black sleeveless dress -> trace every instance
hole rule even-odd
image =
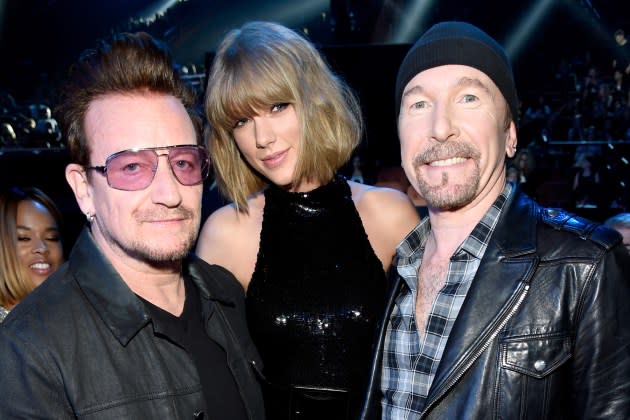
[[[247,292],[247,315],[251,334],[263,359],[266,382],[264,389],[268,420],[317,419],[321,420],[352,419],[357,415],[367,382],[373,342],[376,334],[376,325],[383,311],[385,300],[385,273],[371,246],[351,197],[351,190],[344,178],[338,176],[329,183],[308,193],[290,193],[271,185],[265,192],[265,204],[259,251],[254,273]]]

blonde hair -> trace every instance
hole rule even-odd
[[[330,70],[324,59],[311,43],[294,31],[281,25],[269,22],[251,22],[228,33],[218,47],[208,80],[204,110],[210,126],[208,131],[210,154],[215,172],[215,178],[220,191],[240,209],[247,211],[247,197],[265,187],[269,183],[244,160],[233,138],[233,129],[236,121],[256,115],[256,110],[268,108],[277,103],[288,103],[294,106],[300,126],[300,146],[293,180],[294,186],[306,180],[324,183],[332,179],[336,171],[348,161],[362,136],[363,124],[358,100],[348,86]]]

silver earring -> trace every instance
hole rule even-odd
[[[85,213],[86,218],[89,224],[90,222],[90,224],[94,221],[95,215],[92,215],[89,211]]]

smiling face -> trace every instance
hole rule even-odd
[[[233,136],[240,151],[247,162],[259,173],[273,183],[281,187],[294,191],[309,187],[305,185],[293,186],[294,175],[299,153],[300,141],[300,125],[293,105],[284,103],[272,105],[269,109],[257,110],[257,115],[237,121],[233,130]]]
[[[505,185],[505,155],[513,157],[516,144],[516,130],[513,122],[507,130],[503,127],[506,110],[506,102],[499,90],[489,77],[477,69],[461,65],[445,65],[423,71],[410,80],[403,91],[398,126],[401,149],[402,165],[410,181],[432,208],[451,212],[467,206],[473,206],[483,202],[489,207]]]
[[[16,222],[17,232],[17,253],[24,273],[28,275],[32,282],[33,286],[38,286],[64,262],[63,251],[60,235],[59,227],[51,214],[44,205],[36,201],[27,199],[19,202],[17,206]]]
[[[108,255],[116,254],[118,260],[131,264],[138,262],[152,265],[172,262],[177,263],[186,255],[194,243],[199,228],[202,185],[184,186],[178,182],[169,166],[165,151],[159,152],[157,169],[150,185],[144,189],[136,191],[122,191],[110,187],[105,176],[92,170],[87,184],[79,182],[75,194],[83,212],[96,216],[91,228],[95,239]],[[197,143],[197,137],[191,120],[181,102],[172,96],[156,94],[139,94],[127,95],[111,94],[91,102],[85,120],[85,130],[91,148],[90,165],[95,166],[104,165],[109,155],[124,150],[134,148],[158,147]],[[72,179],[85,179],[86,173],[70,165],[65,174]]]

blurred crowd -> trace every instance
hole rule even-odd
[[[577,210],[584,209],[601,209],[596,218],[602,219],[612,212],[628,210],[630,203],[628,184],[630,177],[630,91],[630,46],[621,30],[615,33],[615,54],[596,57],[588,50],[571,58],[561,58],[554,71],[549,89],[532,93],[522,102],[519,138],[519,145],[526,144],[509,164],[508,175],[543,204]]]
[[[17,102],[12,95],[6,92],[0,92],[0,148],[63,148],[62,136],[57,121],[54,117],[50,106],[40,103],[23,105]]]
[[[519,152],[509,163],[508,176],[522,185],[527,192],[543,204],[571,209],[594,208],[627,211],[630,207],[628,184],[630,175],[630,61],[624,57],[630,55],[630,47],[623,32],[615,34],[616,45],[624,54],[594,58],[590,51],[585,51],[571,58],[561,57],[549,76],[544,88],[522,94],[519,128]],[[60,149],[64,147],[62,136],[54,114],[54,97],[44,103],[19,103],[8,92],[0,92],[0,150],[34,148]],[[196,2],[182,2],[150,22],[141,20],[130,20],[125,28],[119,30],[145,30],[166,39],[177,26],[173,24],[179,13],[190,13],[180,9],[194,7]],[[378,182],[380,170],[387,170],[389,165],[371,161],[365,156],[356,156],[346,168],[348,178],[360,174],[367,184]],[[199,93],[203,93],[205,77],[204,64],[180,65],[180,72]]]
[[[538,92],[535,97],[528,98],[528,102],[522,105],[521,126],[548,139],[575,141],[589,140],[594,141],[630,140],[630,111],[629,104],[630,94],[629,87],[630,71],[615,65],[617,61],[611,58],[610,63],[598,63],[593,60],[591,54],[588,50],[583,55],[570,60],[563,58],[559,64],[554,76],[553,89],[545,92]]]

